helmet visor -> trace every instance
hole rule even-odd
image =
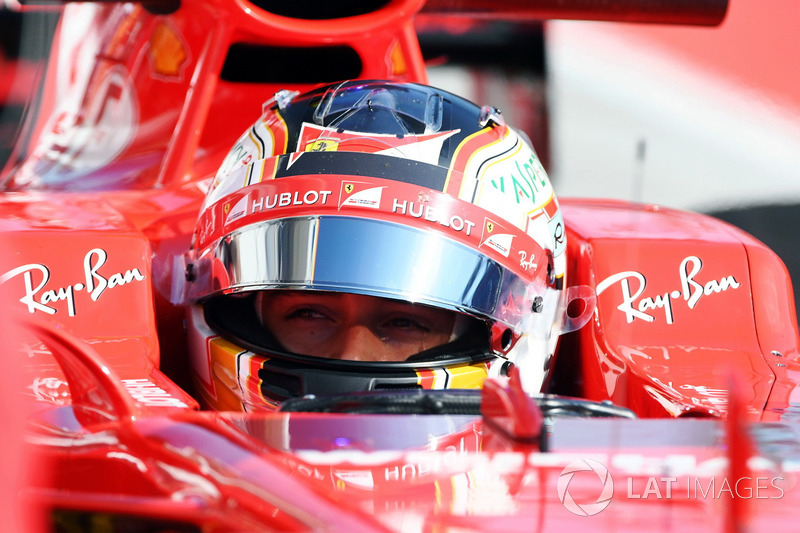
[[[271,289],[300,289],[347,292],[396,299],[439,307],[492,319],[519,330],[531,313],[533,299],[547,288],[526,281],[486,255],[437,233],[382,220],[340,216],[307,216],[264,221],[240,228],[214,244],[194,263],[195,279],[189,286],[189,300],[196,300],[216,294]]]

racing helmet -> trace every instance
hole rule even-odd
[[[579,327],[594,308],[588,304],[580,317],[570,317],[565,310],[572,297],[566,289],[566,237],[557,199],[546,173],[525,135],[507,126],[498,109],[478,105],[445,91],[416,83],[361,79],[322,86],[304,94],[283,90],[263,105],[263,114],[236,142],[211,183],[184,264],[186,282],[179,292],[188,309],[189,344],[195,382],[202,404],[218,410],[276,409],[287,398],[386,389],[480,388],[487,376],[500,375],[525,358],[545,369],[560,333]],[[454,329],[446,342],[397,361],[363,361],[335,359],[294,352],[283,346],[261,317],[264,299],[281,291],[305,291],[345,293],[408,302],[454,313]],[[528,388],[539,389],[543,376],[534,376]]]

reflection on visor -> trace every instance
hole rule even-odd
[[[206,254],[195,263],[196,278],[190,289],[190,298],[194,299],[214,293],[279,288],[298,288],[348,292],[400,299],[476,314],[500,321],[516,329],[522,326],[531,311],[532,294],[523,280],[487,256],[440,235],[385,221],[334,216],[318,216],[266,221],[244,228],[217,242],[213,256]]]
[[[370,83],[356,84],[348,82],[326,92],[314,114],[314,122],[323,127],[382,134],[420,134],[438,132],[442,124],[442,95],[426,87],[408,86],[399,87],[391,84]]]

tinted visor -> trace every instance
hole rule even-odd
[[[535,288],[486,255],[436,233],[381,220],[336,216],[311,216],[264,221],[239,229],[219,241],[194,264],[196,279],[190,284],[189,300],[217,294],[269,289],[302,289],[349,292],[431,305],[499,321],[519,331],[531,311],[531,303],[536,294]]]

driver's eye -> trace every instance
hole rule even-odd
[[[400,329],[409,330],[416,330],[426,332],[430,330],[422,324],[420,322],[409,317],[396,317],[387,321],[386,324],[389,327]]]
[[[322,319],[327,318],[325,314],[319,311],[312,308],[302,308],[291,311],[286,318],[293,319],[291,318],[308,319]]]

